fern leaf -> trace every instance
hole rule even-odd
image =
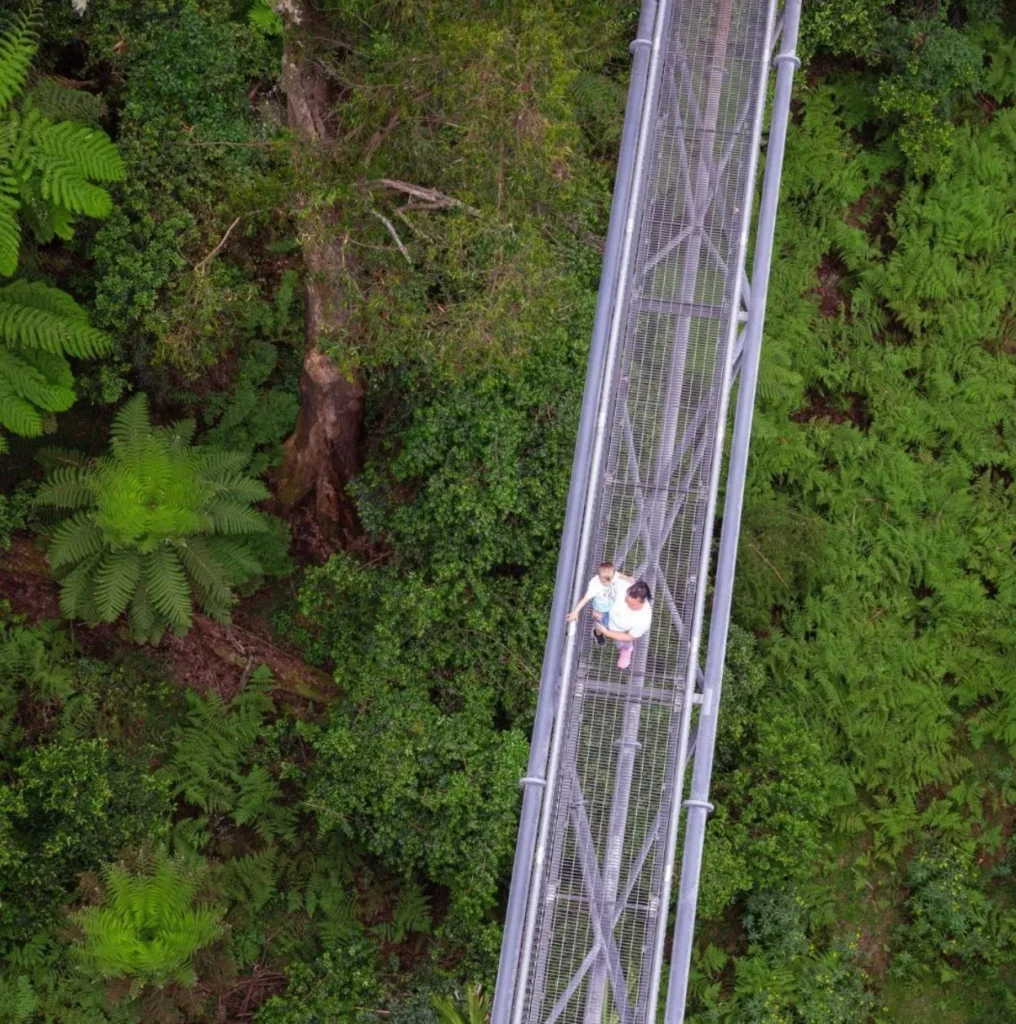
[[[89,613],[93,604],[91,595],[92,577],[95,568],[101,558],[101,554],[96,554],[84,559],[69,573],[61,579],[61,588],[59,601],[62,614],[68,618],[79,618],[89,621],[92,617]]]
[[[19,187],[16,173],[11,161],[16,137],[16,130],[14,124],[0,122],[0,276],[13,276],[18,264],[21,238],[21,226],[17,215],[20,208]]]
[[[146,393],[140,392],[128,400],[118,412],[112,423],[110,432],[113,443],[127,446],[151,433],[148,400]]]
[[[265,500],[269,495],[268,490],[259,480],[237,473],[218,480],[216,487],[217,491],[220,496],[234,502],[252,503]]]
[[[37,78],[33,77],[33,83],[25,95],[23,105],[24,110],[36,110],[43,116],[55,121],[71,121],[96,126],[105,113],[105,105],[101,98],[79,88],[71,88],[64,85],[55,77],[43,76]]]
[[[114,182],[123,180],[125,172],[123,161],[111,139],[102,130],[71,121],[52,122],[47,119],[39,119],[33,134],[33,141],[40,151],[50,158],[46,163],[62,164],[69,175],[101,182]]]
[[[0,34],[0,110],[6,108],[23,89],[28,71],[38,49],[36,26],[37,20],[37,4],[32,3],[27,11],[13,17],[8,25]]]
[[[158,616],[149,598],[146,581],[142,577],[138,581],[128,609],[128,618],[132,632],[135,637],[148,640],[154,643],[161,637],[162,630],[157,628]]]
[[[49,412],[64,411],[72,405],[75,397],[73,389],[64,382],[70,374],[60,374],[61,379],[54,382],[29,360],[0,347],[0,389],[7,387],[15,394],[42,410]],[[61,365],[58,370],[62,370],[67,364],[59,357],[55,357]]]
[[[66,293],[38,282],[16,281],[0,287],[0,342],[38,349],[55,354],[66,354],[78,357],[92,357],[106,353],[112,344],[108,336],[88,324],[86,312]]]
[[[19,395],[11,385],[10,381],[0,372],[0,426],[22,436],[40,436],[43,431],[43,422],[39,411],[29,402]]]
[[[225,582],[226,572],[202,537],[185,538],[176,549],[184,566],[203,599],[201,603],[209,614],[226,612],[232,602],[232,594]]]
[[[262,572],[262,565],[250,552],[245,542],[221,536],[210,536],[203,539],[216,559],[229,570],[231,577],[238,582]]]
[[[142,556],[132,551],[106,552],[95,576],[95,601],[98,612],[103,621],[111,622],[116,620],[127,607],[135,591],[141,575]]]
[[[44,199],[75,214],[80,214],[95,218],[106,218],[112,211],[112,200],[107,190],[88,181],[70,161],[49,158],[44,162],[40,182],[40,192]]]
[[[223,478],[231,479],[240,474],[247,464],[248,460],[247,456],[242,453],[214,448],[208,448],[201,451],[199,457],[200,470],[203,476],[213,481],[218,485]]]
[[[268,526],[265,517],[242,502],[225,499],[214,499],[206,503],[204,511],[210,516],[214,530],[218,533],[229,535],[241,535],[268,531]]]
[[[51,569],[56,573],[85,559],[99,554],[104,549],[104,538],[88,513],[80,512],[60,523],[54,530],[48,554]]]
[[[192,619],[190,591],[185,572],[177,554],[170,547],[162,546],[144,559],[144,575],[149,597],[154,608],[176,629],[182,631],[189,629]]]
[[[59,508],[77,509],[94,505],[94,494],[85,482],[86,478],[81,467],[64,465],[57,468],[52,472],[46,482],[40,486],[35,499],[37,504],[52,506]]]

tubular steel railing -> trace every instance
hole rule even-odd
[[[530,757],[492,1019],[493,1024],[644,1024],[655,1021],[681,809],[687,821],[666,1021],[675,1024],[683,1018],[744,479],[800,7],[799,0],[788,0],[777,30],[775,0],[645,0],[633,49],[632,77]],[[565,613],[604,558],[647,581],[654,596],[652,631],[637,642],[629,671],[617,668],[613,648],[592,645],[587,622],[565,629]],[[698,659],[729,398],[738,369],[742,378],[735,421],[705,673]],[[778,70],[751,286],[745,266],[770,64]],[[695,749],[691,791],[684,801],[684,777],[690,749]],[[694,740],[690,741],[694,705],[701,704]],[[777,34],[781,52],[770,57]]]

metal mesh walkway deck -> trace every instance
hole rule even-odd
[[[655,1017],[693,704],[701,701],[704,681],[698,658],[724,429],[732,383],[751,320],[760,340],[763,299],[753,302],[744,263],[776,21],[776,0],[660,0],[645,4],[635,44],[633,75],[553,612],[493,1018],[495,1024],[645,1024]],[[591,644],[588,617],[563,634],[564,613],[605,558],[647,582],[653,594],[653,628],[636,646],[630,670],[618,670],[614,648]],[[788,4],[790,34],[796,38],[797,6]],[[760,227],[758,249],[771,252],[771,223],[765,245]]]

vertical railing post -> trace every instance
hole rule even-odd
[[[731,446],[723,521],[718,558],[697,743],[687,808],[687,817],[669,987],[665,1018],[666,1024],[680,1024],[684,1021],[706,822],[711,807],[709,797],[722,678],[728,634],[750,438],[776,218],[794,72],[799,65],[796,49],[800,18],[801,0],[786,0],[780,50],[771,62],[776,66],[776,83],[759,215],[740,383]]]
[[[625,218],[631,190],[637,141],[649,70],[651,40],[656,18],[657,0],[643,0],[636,39],[631,46],[633,58],[614,193],[605,249],[576,445],[539,692],[526,777],[522,780],[523,802],[492,1011],[492,1024],[508,1024],[515,987],[543,793],[565,637],[565,615],[573,600],[580,530],[585,508],[592,453],[617,286]]]

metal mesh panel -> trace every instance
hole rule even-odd
[[[643,1024],[646,1019],[657,932],[661,924],[665,841],[679,793],[679,738],[703,546],[708,540],[708,513],[728,342],[738,316],[738,281],[743,277],[741,239],[750,175],[759,89],[763,88],[772,5],[764,0],[686,0],[671,7],[656,97],[655,132],[646,162],[629,279],[622,282],[623,332],[611,388],[612,402],[589,564],[579,568],[584,582],[605,557],[648,581],[654,597],[652,631],[637,642],[630,671],[619,671],[613,647],[597,648],[583,636],[572,666],[571,695],[563,730],[543,876],[535,905],[536,918],[521,1018],[531,1024]]]

